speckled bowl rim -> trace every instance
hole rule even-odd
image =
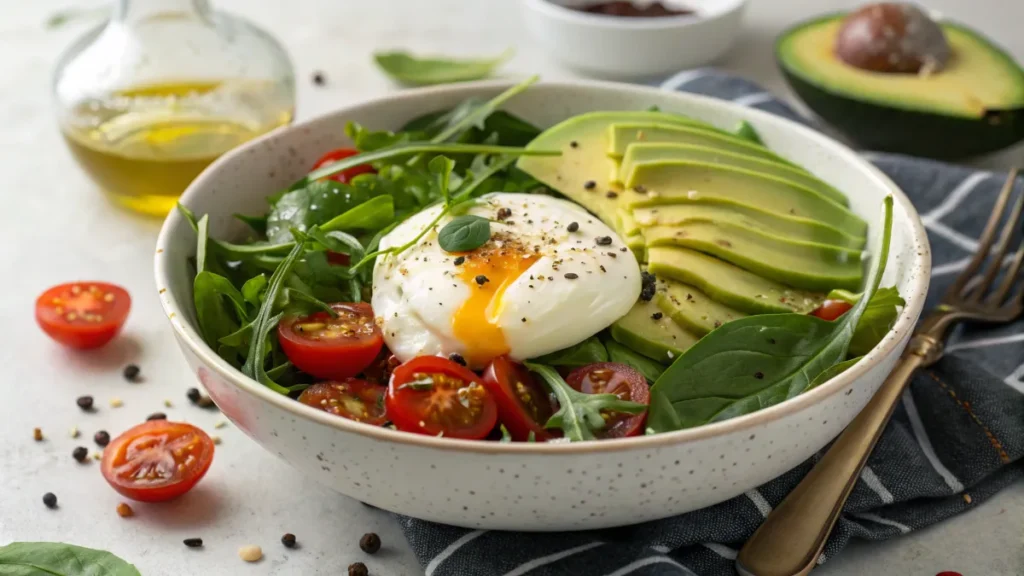
[[[344,432],[379,440],[447,451],[491,454],[558,455],[621,451],[666,447],[733,433],[761,426],[797,413],[839,393],[897,350],[903,335],[910,333],[923,308],[931,274],[930,247],[925,229],[915,208],[905,194],[883,173],[848,147],[810,128],[770,113],[703,96],[677,93],[673,96],[683,101],[696,100],[708,105],[732,108],[765,123],[779,123],[839,155],[843,159],[872,174],[889,189],[896,203],[905,210],[911,225],[911,242],[919,248],[904,265],[905,269],[921,271],[912,280],[910,293],[904,295],[907,303],[895,325],[879,344],[858,363],[838,376],[810,391],[766,409],[724,421],[679,431],[627,438],[576,443],[509,443],[455,439],[414,434],[356,422],[326,413],[279,394],[249,378],[218,356],[203,340],[194,327],[185,321],[179,301],[170,289],[170,268],[164,255],[174,228],[185,223],[176,209],[168,215],[158,236],[155,259],[155,278],[161,304],[177,336],[210,369],[239,389],[292,414]],[[235,149],[221,157],[196,178],[180,199],[186,206],[190,199],[206,192],[206,181],[227,163],[266,142],[368,104],[418,99],[425,96],[487,90],[501,91],[512,86],[513,82],[503,80],[474,82],[409,90],[351,105],[269,133]],[[542,83],[549,86],[574,90],[603,89],[666,96],[665,91],[656,88],[601,81],[559,81]]]
[[[693,14],[659,17],[628,18],[586,13],[571,9],[551,0],[523,0],[525,7],[541,14],[550,19],[562,21],[595,29],[595,33],[608,30],[633,30],[638,32],[660,30],[683,30],[702,26],[729,16],[744,9],[749,0],[721,0],[721,6],[711,11]]]

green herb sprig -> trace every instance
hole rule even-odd
[[[601,430],[605,427],[605,421],[600,412],[620,412],[632,414],[638,414],[647,410],[647,405],[621,399],[613,394],[586,394],[575,390],[568,385],[554,369],[549,366],[526,361],[525,366],[544,380],[554,394],[559,404],[559,409],[544,426],[548,428],[560,428],[571,442],[598,439],[593,432]]]

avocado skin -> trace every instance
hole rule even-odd
[[[788,84],[811,110],[862,148],[874,151],[899,153],[945,160],[957,159],[994,152],[1010,146],[1024,139],[1024,108],[990,111],[981,119],[969,119],[889,107],[853,99],[831,93],[790,72],[780,57],[779,66]]]

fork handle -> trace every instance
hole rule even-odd
[[[743,547],[737,558],[737,570],[744,576],[805,576],[816,566],[816,562],[869,455],[876,444],[898,401],[905,386],[917,368],[927,362],[920,350],[912,343],[895,368],[866,406],[849,425],[823,457],[801,482],[769,515],[765,521]]]

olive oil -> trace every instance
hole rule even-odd
[[[292,95],[273,82],[246,81],[186,82],[152,85],[119,91],[102,99],[84,100],[67,111],[61,123],[62,132],[75,158],[91,177],[115,202],[133,210],[156,216],[164,216],[175,204],[178,197],[198,174],[218,157],[233,148],[292,120]]]

